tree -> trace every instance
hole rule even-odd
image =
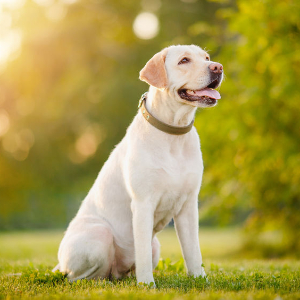
[[[220,132],[210,146],[215,155],[209,156],[209,164],[217,164],[218,170],[212,169],[206,174],[219,189],[217,204],[222,207],[221,218],[225,211],[230,218],[238,211],[250,212],[245,214],[245,226],[252,245],[257,245],[259,239],[258,234],[270,230],[278,230],[282,235],[281,252],[291,251],[295,253],[300,250],[300,219],[299,215],[300,203],[300,154],[299,150],[300,130],[299,80],[300,76],[299,59],[300,40],[299,29],[300,4],[295,1],[256,1],[238,0],[236,10],[226,10],[219,13],[229,21],[229,29],[226,33],[226,42],[220,54],[220,61],[225,61],[227,77],[222,88],[226,99],[221,107],[223,119],[219,121],[224,123]],[[223,184],[218,178],[224,173],[228,175],[228,179],[223,178]],[[213,150],[217,142],[220,148]]]

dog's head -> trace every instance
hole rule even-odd
[[[211,61],[208,53],[199,47],[194,45],[187,46],[185,45],[179,45],[177,46],[171,46],[154,55],[140,72],[140,79],[159,89],[165,89],[172,93],[174,98],[178,101],[197,107],[209,107],[217,105],[217,100],[221,98],[219,92],[215,90],[220,85],[223,78],[223,66],[219,63]]]

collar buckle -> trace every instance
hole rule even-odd
[[[141,97],[138,104],[138,108],[140,108],[141,107],[144,100],[146,100],[147,94],[149,92],[145,92]]]

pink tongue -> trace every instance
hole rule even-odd
[[[195,94],[198,96],[207,96],[214,99],[221,99],[220,93],[217,91],[213,89],[207,88],[205,88],[201,90],[195,90]]]

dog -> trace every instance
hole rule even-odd
[[[203,164],[199,137],[193,125],[196,109],[215,106],[221,97],[216,88],[220,85],[223,78],[223,66],[219,63],[211,61],[207,52],[195,45],[179,45],[166,48],[154,55],[140,72],[140,79],[150,85],[148,93],[141,98],[138,113],[128,128],[125,136],[112,152],[102,168],[94,184],[83,202],[76,216],[70,223],[60,245],[58,255],[59,264],[54,269],[66,274],[70,281],[111,277],[120,278],[131,274],[131,271],[135,271],[138,283],[154,285],[153,270],[158,263],[160,254],[160,244],[156,236],[173,218],[188,274],[197,277],[206,275],[203,267],[198,235],[198,199],[203,173]]]

